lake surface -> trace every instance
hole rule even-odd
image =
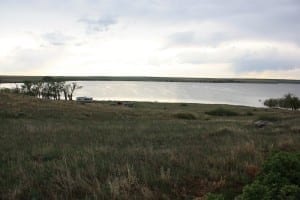
[[[118,81],[78,81],[77,83],[84,87],[81,89],[76,91],[74,97],[83,96],[87,96],[92,97],[96,100],[107,100],[130,101],[170,102],[200,103],[219,104],[244,105],[246,106],[263,107],[263,100],[270,98],[277,98],[281,97],[285,94],[290,93],[294,94],[300,98],[300,84],[276,84],[232,83],[195,83],[173,82],[150,82]],[[1,84],[1,87],[13,87],[15,84]]]
[[[92,97],[96,100],[109,100],[132,101],[170,102],[200,103],[221,104],[244,105],[258,107],[263,107],[263,100],[270,98],[277,98],[281,97],[285,94],[290,93],[300,96],[300,84],[271,84],[223,83],[194,83],[172,82],[132,82],[122,81],[118,82],[114,81],[85,81],[77,83],[84,87],[76,92],[75,96],[88,96]]]

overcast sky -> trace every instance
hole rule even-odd
[[[300,79],[300,0],[167,0],[20,0],[0,0],[0,75],[74,75],[149,76],[229,77],[276,78],[289,78]]]

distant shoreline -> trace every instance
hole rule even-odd
[[[200,78],[178,77],[156,77],[134,76],[6,76],[0,75],[0,83],[18,83],[26,81],[26,80],[31,81],[39,81],[43,80],[43,78],[47,77],[51,77],[55,80],[64,81],[134,81],[157,82],[184,82],[205,83],[256,83],[277,84],[281,83],[292,84],[300,84],[300,80],[290,79],[266,79],[244,78]]]

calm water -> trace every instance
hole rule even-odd
[[[268,98],[278,98],[289,92],[294,94],[300,97],[300,84],[250,84],[242,83],[244,84],[234,83],[190,83],[168,82],[129,82],[107,81],[81,81],[77,83],[83,86],[83,88],[75,93],[75,97],[80,96],[88,96],[92,97],[96,100],[110,100],[133,101],[169,102],[203,103],[223,104],[242,105],[259,107],[263,106],[262,102]],[[10,86],[2,84],[1,87]]]
[[[78,82],[78,84],[83,86],[83,89],[77,91],[75,96],[90,96],[97,100],[145,101],[168,102],[206,103],[242,105],[259,107],[263,106],[262,101],[270,97],[278,98],[289,92],[294,94],[300,96],[300,84],[256,84],[220,83],[196,83],[162,82],[123,82],[99,81],[89,82],[85,82]]]

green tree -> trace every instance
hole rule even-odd
[[[264,105],[271,108],[279,106],[279,100],[278,99],[274,99],[270,98],[272,99],[268,99],[264,101]]]
[[[275,99],[268,99],[264,101],[264,105],[272,108],[273,107],[277,107],[286,108],[294,110],[296,110],[300,108],[300,102],[299,98],[292,94],[289,93],[285,95],[284,96],[283,98]]]
[[[300,106],[300,102],[299,98],[294,95],[289,93],[290,94],[286,94],[284,97],[284,103],[285,101],[284,105],[288,108],[291,108],[293,110],[297,110]]]

